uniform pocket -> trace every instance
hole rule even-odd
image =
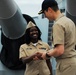
[[[61,72],[70,70],[71,69],[71,65],[72,64],[68,63],[61,62],[59,66],[59,69]]]

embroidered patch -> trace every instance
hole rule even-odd
[[[26,48],[26,50],[32,50],[32,48]]]

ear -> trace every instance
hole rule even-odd
[[[51,9],[49,6],[48,11],[52,12],[53,11],[52,8]]]

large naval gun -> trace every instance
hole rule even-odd
[[[0,55],[2,56],[0,56],[1,62],[1,63],[7,67],[8,68],[14,70],[16,70],[23,69],[27,66],[23,64],[22,61],[19,60],[19,48],[21,44],[25,43],[25,32],[26,26],[30,20],[31,21],[34,23],[35,23],[35,22],[32,17],[26,14],[22,14],[21,11],[18,6],[14,1],[15,0],[0,0],[0,18],[1,32],[1,41],[2,47]]]

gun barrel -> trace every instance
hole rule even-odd
[[[66,0],[66,16],[72,19],[76,25],[76,12],[75,8],[76,4],[76,0]]]
[[[8,38],[12,39],[16,39],[19,38],[25,34],[25,30],[27,23],[25,19],[24,19],[22,14],[16,3],[12,0],[0,0],[0,26],[1,24],[3,34]]]

